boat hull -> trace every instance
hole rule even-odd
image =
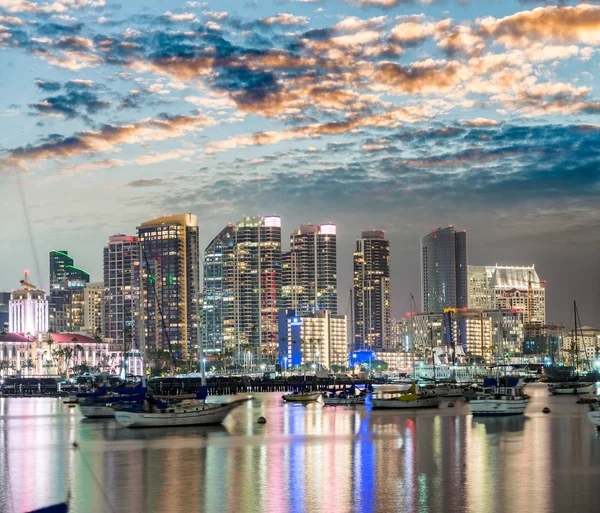
[[[578,395],[594,393],[595,389],[595,383],[590,383],[580,386],[575,386],[565,387],[555,386],[549,388],[549,392],[554,395]]]
[[[134,412],[119,411],[115,413],[115,418],[118,423],[128,428],[157,427],[209,425],[220,424],[233,409],[247,401],[242,400],[223,404],[222,405],[210,404],[173,412],[167,411],[156,413]]]
[[[592,410],[588,412],[588,418],[592,424],[596,425],[596,426],[600,427],[600,410]]]
[[[425,398],[413,399],[409,400],[391,399],[382,399],[372,398],[371,402],[373,409],[404,409],[427,408],[435,408],[439,406],[439,397],[427,397]]]
[[[470,404],[471,412],[473,416],[497,416],[522,415],[526,408],[529,400],[527,399],[506,400],[500,399],[471,399]]]
[[[328,406],[350,405],[365,404],[365,397],[358,397],[340,398],[336,397],[332,398],[323,396],[323,400],[324,404]]]
[[[317,401],[321,395],[321,393],[315,393],[303,395],[297,394],[289,394],[283,395],[283,400],[287,402],[310,402]]]
[[[115,418],[115,411],[110,406],[102,405],[88,405],[80,403],[78,405],[83,416],[90,419],[111,418]]]

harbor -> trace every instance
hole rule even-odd
[[[366,406],[324,406],[320,401],[303,404],[284,403],[281,392],[255,393],[252,400],[231,412],[222,425],[134,430],[122,427],[113,420],[88,420],[57,398],[0,399],[1,448],[4,459],[1,469],[0,511],[27,511],[64,500],[70,493],[70,510],[93,513],[187,511],[220,512],[290,512],[297,511],[316,512],[329,508],[341,513],[360,511],[391,511],[500,512],[535,504],[535,512],[594,511],[600,497],[597,485],[600,462],[600,436],[585,416],[588,408],[569,396],[551,396],[545,384],[526,385],[531,400],[523,416],[500,418],[473,418],[466,402],[455,399],[452,409],[447,403],[435,409],[401,411],[371,410]],[[567,473],[578,479],[563,479]],[[267,421],[259,425],[259,416]]]

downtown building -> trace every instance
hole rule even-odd
[[[88,282],[84,288],[84,324],[83,331],[93,337],[101,337],[103,332],[103,324],[104,320],[103,309],[104,287],[104,282]]]
[[[277,314],[281,301],[281,218],[277,216],[256,217],[245,217],[234,225],[229,225],[205,248],[204,261],[203,334],[206,351],[233,350],[240,362],[242,357],[247,360],[275,363],[277,357],[278,345],[278,327]]]
[[[103,319],[102,328],[103,338],[117,350],[125,351],[130,350],[133,340],[138,340],[139,312],[139,275],[140,266],[138,237],[121,234],[110,236],[103,251]]]
[[[145,343],[148,348],[172,351],[178,359],[190,357],[195,350],[197,344],[196,323],[196,302],[199,297],[197,286],[199,279],[198,227],[196,216],[188,213],[157,218],[143,223],[137,229],[140,250],[141,272],[141,316],[144,325],[137,328],[143,330]]]
[[[456,231],[452,225],[446,228],[438,228],[421,238],[421,311],[428,313],[441,313],[447,308],[466,308],[468,304],[467,251],[467,242],[466,231]]]
[[[390,256],[390,245],[383,231],[378,230],[362,231],[361,238],[356,241],[356,249],[354,253],[353,278],[353,334],[354,338],[352,342],[353,350],[386,351],[393,349],[394,341],[390,334],[391,307]]]
[[[337,252],[336,225],[330,223],[321,225],[304,224],[290,235],[290,251],[282,253],[281,261],[282,275],[282,308],[295,311],[300,316],[320,310],[327,310],[333,315],[337,314]]]
[[[546,325],[545,281],[540,280],[534,266],[502,266],[497,264],[490,266],[468,266],[469,308],[512,310],[522,313],[525,325],[540,326]],[[528,293],[531,287],[531,299]]]
[[[290,310],[282,309],[278,313],[279,365],[284,369],[302,366],[315,370],[319,368],[331,369],[333,365],[348,367],[348,325],[346,316],[333,314],[328,310],[319,310],[299,316]]]

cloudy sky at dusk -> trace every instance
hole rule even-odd
[[[535,264],[541,278],[547,280],[548,320],[568,322],[572,299],[577,299],[584,324],[600,323],[600,215],[599,200],[600,128],[600,5],[571,2],[502,1],[308,0],[221,0],[217,2],[74,0],[43,2],[0,0],[0,185],[3,211],[0,289],[12,289],[28,266],[35,280],[47,286],[47,251],[64,248],[100,281],[102,248],[111,233],[135,233],[136,224],[165,213],[192,212],[199,216],[202,247],[227,223],[246,215],[277,213],[283,217],[284,238],[302,222],[334,222],[338,224],[340,311],[346,310],[354,241],[362,229],[385,228],[392,244],[393,314],[402,315],[412,291],[419,301],[419,238],[430,229],[451,224],[468,231],[470,264]],[[29,215],[33,239],[28,238],[24,207]]]

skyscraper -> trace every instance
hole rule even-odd
[[[277,353],[277,314],[281,299],[281,219],[277,216],[246,217],[236,224],[225,227],[206,248],[204,256],[204,273],[203,334],[207,349],[219,350],[226,347],[234,350],[239,358],[244,354],[260,360],[275,362]]]
[[[290,251],[282,254],[282,298],[283,308],[294,310],[299,316],[319,310],[326,310],[335,315],[337,311],[337,259],[336,226],[331,223],[320,225],[304,224],[290,235]]]
[[[207,352],[220,351],[227,346],[233,347],[234,342],[233,309],[233,283],[231,271],[231,265],[233,261],[233,247],[235,243],[235,229],[232,224],[228,224],[209,244],[204,250],[203,279],[203,303],[202,307],[203,317],[203,347]]]
[[[139,335],[136,328],[139,324],[138,320],[139,296],[139,247],[137,237],[118,234],[109,237],[107,244],[104,249],[103,260],[104,277],[103,282],[104,295],[103,300],[103,336],[108,343],[121,345],[129,343]],[[129,346],[126,350],[130,350]]]
[[[61,287],[61,284],[66,281],[76,281],[86,283],[90,281],[90,276],[88,272],[80,268],[74,266],[74,261],[67,251],[52,250],[49,254],[49,266],[50,290]]]
[[[468,303],[467,254],[467,248],[466,231],[457,232],[452,225],[446,228],[438,228],[421,238],[421,267],[422,311],[426,313],[441,312],[446,308],[466,308]]]
[[[89,282],[84,289],[84,329],[90,336],[94,337],[102,334],[103,314],[103,306],[104,284],[103,282]]]
[[[353,283],[354,309],[354,348],[380,351],[390,349],[393,342],[390,335],[391,305],[390,264],[390,246],[383,231],[378,230],[362,231],[361,239],[357,239],[354,257],[354,279]]]
[[[137,229],[141,250],[143,293],[142,302],[146,345],[154,349],[159,348],[171,351],[178,359],[189,356],[196,345],[196,285],[199,279],[199,257],[197,216],[188,213],[163,217],[142,223]]]

